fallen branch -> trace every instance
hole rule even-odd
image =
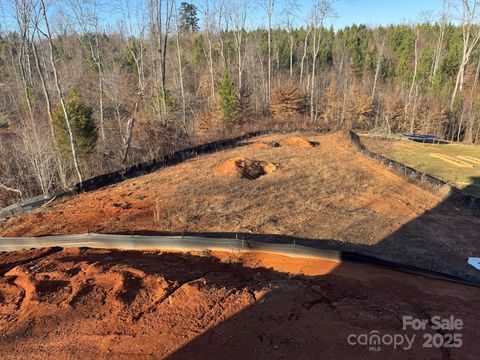
[[[55,196],[52,198],[44,204],[40,207],[42,208],[46,207],[54,201],[57,197]]]
[[[10,192],[14,192],[18,194],[19,194],[20,197],[24,196],[23,195],[22,191],[19,190],[14,188],[9,187],[1,183],[0,184],[0,188],[4,189],[5,190]]]

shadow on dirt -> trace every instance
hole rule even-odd
[[[230,359],[261,354],[260,358],[274,358],[277,353],[288,358],[299,358],[296,354],[279,351],[290,341],[301,349],[309,349],[308,353],[300,358],[316,358],[320,356],[327,358],[358,358],[362,353],[351,353],[346,341],[333,344],[335,338],[328,334],[339,334],[346,339],[353,323],[358,332],[360,327],[366,332],[378,329],[381,333],[398,331],[401,327],[401,316],[406,315],[429,319],[432,315],[449,313],[457,317],[466,316],[458,306],[440,306],[447,301],[446,292],[435,285],[432,296],[437,298],[438,306],[422,303],[430,295],[418,294],[417,301],[412,299],[413,293],[410,285],[392,282],[392,287],[385,284],[375,289],[366,281],[364,292],[353,286],[350,294],[341,294],[345,289],[337,281],[332,290],[335,298],[321,297],[309,304],[317,304],[316,309],[329,309],[328,314],[303,312],[299,313],[286,306],[276,310],[269,327],[259,320],[267,318],[265,312],[269,304],[252,306],[198,337],[173,354],[169,359],[180,359],[202,357],[206,358],[221,354]],[[319,246],[326,249],[349,250],[427,269],[456,275],[465,278],[480,280],[479,272],[467,265],[468,256],[480,256],[480,203],[472,204],[472,200],[454,193],[437,206],[404,226],[378,244],[372,246],[348,244],[332,240],[314,242],[310,240],[274,235],[237,234],[238,237],[257,240],[294,242],[300,244]],[[437,356],[449,358],[453,355],[469,354],[474,348],[471,336],[476,333],[474,326],[467,335],[464,331],[464,339],[468,339],[462,350],[437,349]],[[288,329],[291,323],[287,320],[293,313],[298,321],[289,333],[291,337],[276,337],[277,331]],[[358,301],[353,303],[348,314],[342,312],[342,306],[352,296],[358,300],[362,297],[364,293],[365,308]],[[433,355],[421,352],[426,349],[418,348],[408,355],[419,359]],[[323,279],[327,279],[343,272],[344,265],[340,265]],[[405,358],[405,352],[397,351],[387,356]],[[479,288],[465,287],[460,291],[472,294]],[[235,348],[234,352],[224,353],[225,344]],[[365,356],[372,355],[367,346],[361,349]],[[384,320],[392,326],[389,331],[381,325]],[[370,318],[363,323],[357,321],[364,316]],[[398,303],[402,304],[395,311],[389,311]],[[471,219],[472,223],[465,223],[466,214]],[[264,349],[269,349],[269,355],[265,355]],[[382,358],[388,355],[382,350]],[[216,234],[222,236],[233,234]],[[436,235],[437,230],[442,237]],[[318,323],[326,325],[318,327]],[[385,310],[379,310],[383,305]]]
[[[376,267],[348,264],[340,264],[327,274],[320,276],[294,275],[262,267],[248,268],[233,254],[230,262],[221,262],[214,257],[167,253],[153,254],[131,251],[112,251],[106,254],[83,249],[80,254],[60,257],[59,261],[76,263],[86,261],[104,272],[117,271],[116,266],[123,265],[148,275],[159,275],[171,281],[165,297],[152,303],[148,311],[135,312],[139,287],[125,285],[117,295],[129,305],[125,309],[133,319],[124,332],[134,329],[137,323],[138,345],[148,348],[155,334],[141,342],[142,331],[155,325],[161,325],[163,332],[176,331],[185,336],[169,359],[223,358],[227,359],[318,358],[365,358],[375,354],[368,351],[368,347],[351,346],[346,342],[349,334],[361,334],[376,330],[382,333],[397,333],[401,331],[402,316],[407,315],[422,319],[437,315],[445,317],[452,315],[464,321],[463,347],[459,349],[422,348],[421,338],[412,352],[395,351],[390,347],[382,347],[381,358],[465,358],[473,353],[480,323],[478,316],[480,309],[478,301],[479,288],[444,281],[392,272]],[[273,234],[225,233],[183,233],[189,235],[235,238],[268,242],[303,245],[323,249],[347,251],[478,281],[480,272],[467,265],[468,256],[480,256],[480,206],[470,198],[452,194],[437,206],[406,224],[377,244],[354,244],[335,240],[309,239]],[[166,317],[168,299],[176,296],[183,288],[205,286],[207,292],[226,295],[206,304],[190,304],[191,308],[177,308],[172,317]],[[227,316],[213,310],[219,303],[235,307],[236,295],[247,288],[251,303],[239,311],[230,311]],[[1,338],[0,347],[7,345],[12,349],[16,342],[29,340],[23,334]],[[192,316],[183,318],[191,322],[183,324],[184,328],[174,328],[184,311],[192,311]],[[54,319],[63,323],[88,321],[77,313],[77,317]],[[182,235],[178,233],[142,231],[140,235]],[[184,335],[193,328],[197,335]],[[99,306],[105,306],[110,303],[104,299]],[[41,259],[60,255],[56,252]],[[153,349],[151,358],[159,358]],[[0,297],[0,306],[6,302]],[[192,296],[191,303],[195,303],[196,297]],[[14,327],[11,320],[7,328]],[[478,183],[480,179],[476,178],[471,182]],[[12,266],[21,264],[13,261]],[[117,355],[129,355],[123,352]]]
[[[117,234],[151,235],[162,236],[168,235],[173,236],[200,236],[249,240],[268,243],[294,244],[327,250],[336,250],[364,255],[390,262],[411,266],[431,271],[443,273],[461,278],[480,282],[480,272],[472,267],[467,262],[469,257],[480,257],[480,200],[453,192],[447,198],[435,207],[405,225],[376,244],[359,244],[331,239],[311,239],[275,234],[262,234],[223,232],[172,232],[144,231],[122,232]],[[480,180],[474,177],[472,184]]]
[[[247,359],[294,358],[298,359],[327,358],[347,359],[368,357],[381,354],[382,358],[403,359],[407,356],[413,358],[466,358],[473,352],[480,322],[477,315],[480,311],[479,288],[450,282],[395,272],[376,266],[340,263],[322,275],[308,275],[305,263],[297,272],[307,275],[297,275],[260,266],[249,267],[243,261],[241,252],[235,253],[226,262],[206,254],[202,255],[129,251],[103,251],[85,248],[74,254],[63,254],[60,250],[42,257],[42,262],[63,263],[65,268],[84,262],[88,263],[92,281],[101,273],[107,279],[109,274],[129,273],[129,283],[113,284],[99,293],[106,294],[103,299],[89,298],[95,289],[111,285],[88,283],[74,298],[71,314],[66,312],[69,307],[57,308],[52,315],[52,327],[67,330],[81,326],[96,329],[95,318],[83,314],[102,311],[102,322],[112,321],[107,334],[134,334],[135,341],[125,345],[119,344],[109,357],[138,357],[140,348],[147,358],[159,358],[169,354],[168,359]],[[464,197],[453,194],[440,204],[406,225],[376,245],[361,245],[332,240],[305,239],[272,234],[208,233],[182,234],[245,239],[258,241],[313,246],[318,248],[349,251],[478,281],[478,274],[466,264],[468,257],[480,255],[479,231],[480,218],[478,210],[465,203]],[[451,315],[464,320],[463,345],[460,349],[422,348],[422,333],[402,330],[402,317],[407,315],[426,320],[437,314],[445,318]],[[351,346],[347,341],[350,334],[367,334],[374,330],[387,334],[417,334],[418,339],[410,352],[395,350],[390,346],[384,346],[379,354],[370,351],[368,346]],[[34,339],[32,330],[19,324],[17,332],[3,337],[0,346],[7,353]],[[169,284],[162,298],[153,300],[147,296],[154,293],[142,279],[141,272],[147,276],[162,276]],[[44,306],[41,299],[50,299],[48,279],[41,273],[40,278],[43,291],[37,307]],[[169,351],[163,343],[164,333],[171,333],[177,343]],[[72,276],[54,281],[74,280],[81,270],[70,268]],[[141,231],[141,235],[182,235],[162,232]],[[90,311],[77,311],[77,307],[90,301]],[[20,318],[8,322],[8,329],[15,329]],[[20,263],[12,261],[12,267]]]
[[[475,328],[479,322],[475,315],[480,309],[480,305],[473,300],[480,292],[479,288],[472,287],[398,273],[374,267],[339,263],[321,275],[294,275],[262,266],[250,267],[239,254],[222,261],[206,253],[202,257],[186,253],[148,253],[136,251],[101,251],[85,248],[76,254],[59,257],[59,262],[91,265],[107,277],[110,271],[118,273],[120,267],[129,273],[162,276],[170,285],[163,297],[153,302],[148,311],[136,307],[144,302],[138,289],[125,285],[116,289],[123,298],[130,299],[121,318],[133,318],[126,330],[133,335],[146,358],[163,358],[151,333],[144,334],[146,326],[161,333],[168,331],[168,326],[175,325],[172,337],[178,339],[173,354],[160,343],[156,343],[164,355],[170,353],[167,359],[271,359],[275,358],[298,359],[327,358],[346,359],[359,358],[359,351],[369,356],[368,347],[348,345],[347,339],[350,334],[368,333],[372,330],[388,333],[416,334],[413,330],[402,331],[402,315],[423,319],[439,314],[453,314],[469,324],[463,334],[464,347],[452,351],[422,347],[423,340],[419,339],[409,353],[414,358],[448,358],[453,354],[460,357],[473,349]],[[405,359],[405,352],[386,347],[381,352],[383,358]],[[135,356],[139,353],[121,347],[112,350],[110,356]],[[104,312],[112,301],[104,301],[98,311]],[[466,298],[457,298],[454,293],[468,291]],[[303,260],[301,268],[309,270]],[[66,322],[74,322],[80,319],[67,319]],[[143,343],[142,336],[149,339]]]

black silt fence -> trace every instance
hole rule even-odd
[[[60,197],[82,192],[86,192],[95,190],[133,178],[153,172],[165,167],[175,165],[197,156],[216,152],[240,146],[242,141],[262,135],[301,132],[328,133],[330,129],[289,129],[285,130],[264,130],[252,132],[234,138],[215,141],[180,150],[164,155],[152,160],[138,164],[133,165],[125,169],[118,170],[110,173],[95,176],[75,185],[71,191],[58,191],[51,194],[41,195],[9,206],[0,210],[0,219],[4,219],[19,214],[25,213],[43,205],[55,197]]]
[[[295,130],[265,130],[248,133],[231,139],[215,141],[170,153],[149,161],[133,165],[128,168],[90,178],[81,183],[74,186],[73,190],[67,191],[59,191],[49,194],[37,196],[9,206],[0,210],[0,219],[2,219],[27,212],[39,207],[56,197],[60,197],[77,193],[95,190],[156,171],[162,168],[178,164],[194,157],[240,146],[240,142],[261,135],[302,132],[329,133],[330,129],[313,130],[309,129],[297,129]],[[396,161],[375,153],[367,149],[355,132],[349,131],[350,139],[359,151],[407,177],[437,187],[446,186],[446,182],[414,169]],[[480,211],[480,198],[464,194],[453,187],[454,196],[464,205],[471,207]]]
[[[451,187],[452,191],[452,198],[460,202],[462,205],[470,207],[475,210],[480,211],[480,198],[462,193],[461,191],[442,180],[430,175],[424,173],[408,166],[404,164],[371,151],[365,147],[365,146],[361,141],[359,136],[355,132],[350,130],[349,133],[351,141],[359,151],[382,164],[411,179],[439,188],[447,185]]]
[[[75,185],[73,192],[88,191],[96,190],[106,186],[110,185],[132,178],[147,174],[155,171],[167,166],[175,165],[187,160],[203,154],[207,154],[235,147],[242,141],[254,137],[270,133],[270,131],[257,131],[234,138],[225,140],[216,141],[177,151],[143,163],[133,165],[127,168],[106,174],[101,175],[88,179],[81,183]]]
[[[224,140],[220,140],[173,152],[143,163],[133,165],[127,168],[106,174],[100,175],[86,180],[80,184],[75,185],[73,192],[90,191],[99,189],[103,187],[117,183],[127,179],[133,178],[147,174],[168,166],[173,166],[200,155],[208,154],[240,146],[242,141],[255,137],[263,135],[299,132],[329,133],[332,129],[320,129],[316,130],[308,129],[296,129],[294,130],[264,130],[252,132],[233,138]]]

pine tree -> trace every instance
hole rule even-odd
[[[297,117],[305,111],[305,101],[304,97],[298,88],[298,87],[290,83],[288,83],[276,88],[272,90],[272,100],[270,107],[275,119],[279,120],[283,120]]]
[[[65,103],[67,111],[70,116],[71,125],[76,148],[80,159],[85,160],[92,153],[95,148],[98,136],[96,126],[93,117],[93,109],[84,103],[78,91],[74,89],[68,93]],[[55,134],[59,149],[62,154],[71,156],[71,149],[67,127],[64,114],[62,108],[59,106],[53,110],[52,115]]]
[[[182,2],[180,6],[179,15],[179,28],[181,32],[193,33],[199,31],[199,26],[198,24],[199,20],[197,16],[197,9],[195,5],[186,2]]]
[[[237,122],[239,119],[239,100],[236,93],[234,85],[229,76],[228,72],[225,72],[219,86],[220,104],[220,108],[223,120],[225,123],[229,124]]]

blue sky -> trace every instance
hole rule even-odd
[[[431,13],[431,20],[435,22],[443,8],[443,0],[337,0],[334,6],[337,16],[326,21],[326,25],[332,25],[337,29],[354,23],[359,24],[364,24],[373,26],[395,24],[406,22],[419,22],[421,18],[421,13],[427,12]],[[252,10],[248,19],[249,27],[266,26],[265,12],[258,4],[264,0],[250,0]],[[309,14],[312,2],[311,0],[295,0],[299,6],[296,22],[298,26],[304,25]],[[287,3],[293,0],[275,0],[274,18],[274,22],[277,26],[282,24],[282,11]],[[204,0],[177,0],[178,4],[183,1],[192,2],[201,6]]]
[[[327,26],[332,25],[337,29],[352,24],[381,25],[396,24],[404,22],[419,22],[421,12],[430,11],[432,15],[432,20],[436,19],[442,8],[443,0],[338,0],[334,6],[337,16],[326,21]],[[100,15],[101,21],[105,27],[112,28],[121,17],[113,8],[117,8],[121,2],[117,0],[97,0],[104,5],[104,9]],[[258,6],[259,0],[251,0],[252,10],[248,16],[249,27],[265,26],[264,11]],[[12,0],[0,0],[0,12],[3,18],[1,22],[8,26],[14,25]],[[297,0],[300,8],[297,13],[296,26],[305,25],[311,5],[311,0]],[[288,0],[275,0],[275,10],[274,23],[277,27],[282,25],[281,13]],[[66,9],[68,6],[66,0],[59,0],[55,3],[58,7]],[[183,1],[202,4],[204,0],[177,0],[177,7]],[[147,0],[127,0],[133,4],[137,3],[144,4]]]
[[[421,12],[428,11],[432,12],[436,16],[442,9],[442,0],[404,0],[400,1],[396,0],[341,0],[335,7],[338,14],[337,18],[332,20],[335,27],[342,27],[354,23],[360,23],[370,25],[387,25],[392,23],[411,22],[419,21]],[[303,0],[302,4],[308,4],[311,2]]]
[[[432,20],[436,19],[441,11],[443,0],[340,0],[335,3],[334,8],[337,14],[335,18],[330,19],[326,22],[333,25],[337,29],[354,23],[359,24],[374,25],[383,25],[396,24],[404,22],[418,22],[421,18],[420,14],[424,12],[428,12],[432,14]],[[301,8],[298,14],[298,24],[304,23],[311,5],[311,0],[297,0]],[[277,0],[275,4],[280,13],[280,8],[284,8],[285,0]]]

